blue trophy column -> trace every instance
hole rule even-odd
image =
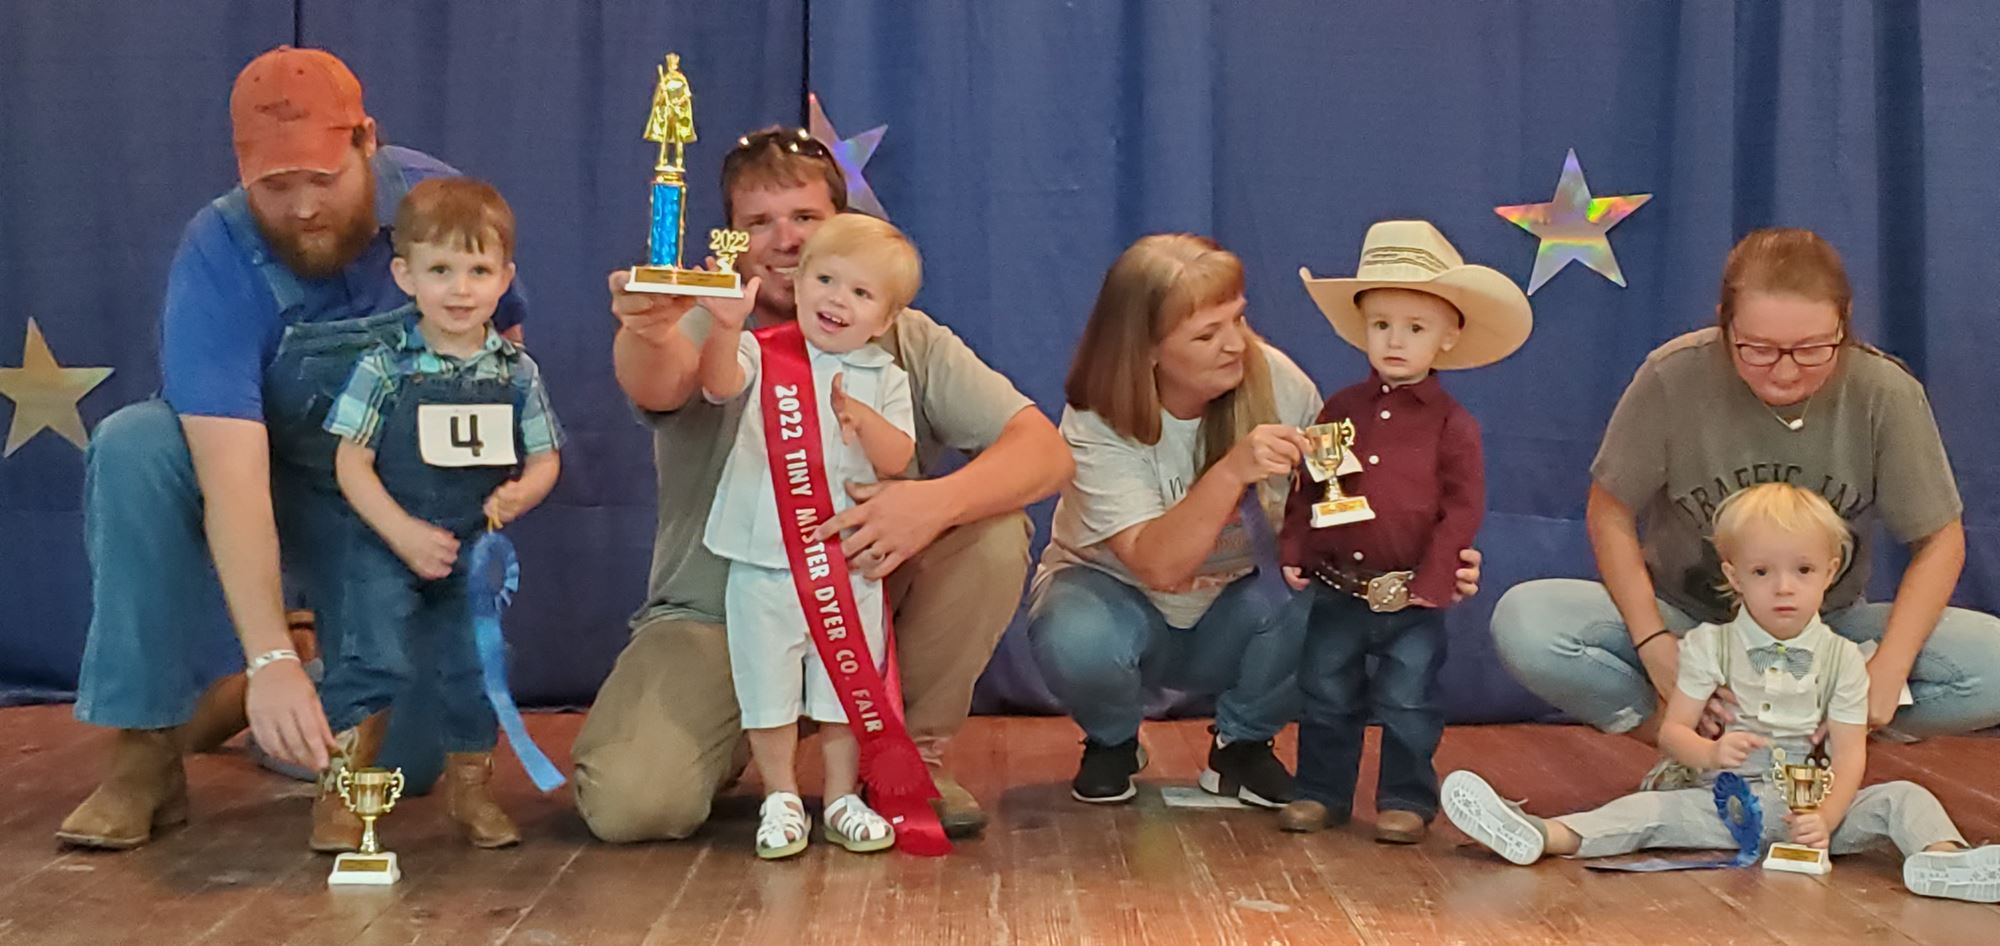
[[[649,265],[660,267],[678,267],[680,258],[681,218],[684,183],[655,180],[652,186],[652,215],[649,245]]]

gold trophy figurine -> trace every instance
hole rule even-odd
[[[1361,470],[1352,452],[1356,429],[1350,418],[1336,422],[1309,426],[1303,432],[1314,448],[1306,458],[1306,465],[1314,481],[1327,484],[1324,500],[1313,504],[1311,524],[1316,529],[1370,520],[1376,517],[1365,497],[1344,495],[1339,484],[1339,476]]]
[[[643,138],[659,145],[650,194],[650,224],[647,262],[632,268],[627,288],[632,291],[694,296],[742,298],[742,278],[733,270],[734,257],[748,247],[748,233],[734,230],[712,230],[710,247],[721,266],[718,271],[682,268],[680,264],[685,225],[685,145],[696,141],[691,88],[686,76],[680,71],[678,53],[667,53],[664,63],[656,68],[657,81]]]
[[[1832,786],[1833,772],[1821,750],[1817,749],[1801,764],[1788,764],[1784,750],[1774,747],[1771,751],[1773,763],[1771,777],[1789,809],[1795,813],[1815,812]],[[1772,845],[1762,866],[1768,870],[1824,875],[1832,869],[1828,850],[1795,844],[1779,842]]]
[[[375,831],[375,819],[392,811],[404,788],[404,776],[399,769],[366,768],[357,770],[342,769],[337,776],[336,785],[343,803],[364,822],[364,832],[359,851],[339,854],[328,880],[329,885],[338,886],[352,885],[383,886],[394,884],[401,876],[396,854],[382,849]]]

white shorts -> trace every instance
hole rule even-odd
[[[729,565],[725,594],[726,632],[733,679],[744,729],[762,729],[789,725],[804,716],[820,722],[846,723],[847,717],[807,629],[805,617],[789,570],[764,568],[733,561]],[[853,576],[854,595],[869,652],[879,672],[884,665],[884,600],[881,583]]]

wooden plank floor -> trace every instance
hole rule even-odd
[[[689,842],[616,846],[593,842],[563,791],[537,796],[508,757],[502,767],[501,800],[521,822],[527,843],[506,852],[473,851],[455,841],[436,798],[412,798],[384,822],[383,833],[405,864],[406,879],[392,889],[327,889],[328,859],[305,851],[309,788],[255,768],[235,749],[189,760],[194,821],[134,853],[64,851],[51,837],[57,822],[95,784],[107,735],[73,722],[65,705],[0,710],[0,944],[296,944],[1123,943],[1201,944],[1498,943],[1993,944],[2000,908],[1920,899],[1902,891],[1897,860],[1886,853],[1843,858],[1827,879],[1740,870],[1637,875],[1595,874],[1564,860],[1516,869],[1442,828],[1418,848],[1381,847],[1367,839],[1368,790],[1354,826],[1307,837],[1277,833],[1267,813],[1166,808],[1157,788],[1191,782],[1205,758],[1202,723],[1148,724],[1144,736],[1152,761],[1135,805],[1082,806],[1066,794],[1078,751],[1075,731],[1064,719],[976,718],[952,749],[954,769],[995,815],[991,829],[947,859],[849,855],[821,842],[793,862],[761,863],[752,856],[755,785],[740,786],[719,803],[716,821]],[[1440,768],[1476,766],[1504,793],[1527,797],[1529,810],[1548,815],[1602,801],[1632,785],[1650,761],[1643,747],[1576,727],[1498,726],[1451,729],[1440,753]],[[1913,778],[1933,788],[1975,842],[2000,834],[2000,740],[1956,738],[1874,748],[1872,779]],[[532,716],[530,725],[561,765],[581,716]]]

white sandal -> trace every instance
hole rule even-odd
[[[759,808],[760,822],[756,835],[756,852],[760,859],[779,859],[793,856],[803,851],[807,845],[811,821],[805,811],[802,800],[797,794],[782,791],[769,794]]]
[[[893,846],[895,839],[894,828],[880,815],[864,803],[857,794],[847,794],[826,805],[824,831],[827,839],[854,853],[867,853],[880,851]]]

